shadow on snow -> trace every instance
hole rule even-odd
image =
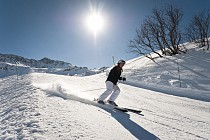
[[[126,129],[134,136],[138,139],[143,140],[159,140],[159,138],[153,134],[149,132],[139,125],[130,119],[130,114],[119,111],[114,111],[116,110],[109,109],[99,106],[101,108],[107,112],[111,114],[112,117],[116,120]]]
[[[177,96],[182,97],[186,97],[192,99],[208,102],[210,102],[210,96],[209,91],[197,91],[188,89],[180,88],[176,88],[164,86],[158,86],[154,84],[148,83],[144,84],[146,83],[137,83],[129,81],[125,81],[127,82],[121,83],[122,84],[127,85],[135,87],[149,90],[162,93],[165,94]]]
[[[93,101],[91,101],[87,99],[82,98],[74,95],[61,92],[49,91],[44,91],[47,93],[48,97],[54,97],[52,96],[63,98],[61,99],[67,100],[71,100],[80,102],[85,104],[90,105],[101,108],[102,109],[109,113],[110,113],[111,116],[116,120],[126,129],[134,136],[138,139],[145,140],[158,140],[159,138],[155,136],[155,135],[149,132],[135,122],[130,119],[130,114],[123,112],[115,110],[112,108],[102,105],[99,104]],[[137,113],[136,115],[138,115]]]

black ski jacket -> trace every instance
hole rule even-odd
[[[122,72],[122,68],[118,66],[114,66],[116,67],[112,68],[110,72],[106,81],[111,81],[115,86],[117,84],[118,80],[123,79],[120,77]]]

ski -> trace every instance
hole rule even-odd
[[[118,109],[127,110],[127,112],[131,112],[139,114],[143,111],[139,110],[129,108],[115,107],[115,109]]]
[[[124,112],[128,112],[128,110],[126,108],[114,107],[114,109]]]
[[[101,104],[97,102],[98,100],[94,98],[93,102],[94,101],[95,102],[100,106],[105,108],[117,110],[123,112],[128,112],[128,110],[124,108],[121,108],[116,106],[116,107],[112,105],[108,104],[105,102],[105,104]]]
[[[138,114],[139,114],[143,111],[134,109],[124,107],[120,107],[107,104],[99,104],[98,102],[99,105],[106,108],[110,108],[123,112],[130,112]],[[94,98],[94,102],[97,102],[97,99]]]

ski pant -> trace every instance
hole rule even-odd
[[[115,101],[118,96],[120,92],[120,90],[118,86],[113,84],[112,82],[108,81],[106,83],[106,88],[107,90],[101,95],[100,96],[98,99],[99,100],[103,100],[101,101],[105,100],[111,93],[111,95],[108,100],[111,101]]]

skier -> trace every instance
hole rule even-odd
[[[116,66],[113,68],[111,70],[106,81],[106,89],[107,89],[103,94],[102,93],[98,99],[98,103],[101,104],[105,104],[104,100],[111,94],[110,98],[106,101],[110,104],[114,106],[118,106],[115,102],[115,101],[118,96],[120,92],[120,90],[118,86],[117,85],[118,80],[121,80],[126,81],[126,78],[125,77],[121,77],[122,69],[122,68],[125,64],[125,61],[123,60],[119,60]]]

